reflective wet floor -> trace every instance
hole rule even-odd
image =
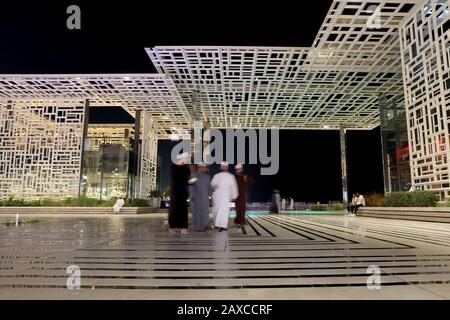
[[[246,235],[230,225],[228,232],[168,234],[165,215],[153,214],[136,216],[89,216],[23,215],[15,224],[15,216],[0,216],[0,299],[450,299],[450,224],[328,215],[250,215]],[[78,267],[81,275],[79,283],[76,279]]]

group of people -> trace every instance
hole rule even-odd
[[[282,211],[291,210],[291,211],[294,210],[294,202],[293,198],[282,198],[281,203],[281,209]],[[288,205],[289,207],[286,206]]]
[[[215,228],[219,231],[224,231],[228,229],[229,214],[230,202],[235,201],[236,216],[234,223],[241,228],[243,233],[246,233],[245,229],[246,219],[245,217],[248,187],[252,182],[252,178],[244,173],[244,169],[242,164],[236,164],[234,175],[229,172],[229,165],[225,162],[221,163],[220,171],[211,179],[208,173],[208,168],[206,164],[201,163],[196,166],[188,165],[189,156],[188,152],[177,156],[177,163],[172,166],[171,175],[171,200],[169,210],[169,232],[174,234],[176,229],[181,229],[182,234],[187,233],[188,223],[188,206],[187,201],[189,198],[192,212],[192,223],[195,231],[208,231],[210,223],[209,218],[209,206],[210,196],[212,196],[213,204],[213,223]]]
[[[188,152],[177,156],[177,163],[172,166],[171,173],[171,192],[168,223],[170,233],[175,233],[175,229],[180,229],[183,234],[187,233],[188,223],[188,198],[191,204],[193,229],[197,231],[208,231],[210,226],[209,211],[211,196],[213,201],[213,225],[219,231],[224,231],[228,229],[230,202],[235,202],[236,217],[233,222],[245,233],[246,218],[245,216],[248,190],[248,186],[253,182],[252,178],[244,173],[244,168],[242,164],[236,164],[234,174],[229,173],[229,163],[223,162],[220,167],[220,171],[211,179],[208,173],[208,166],[202,162],[196,166],[188,165],[189,157]],[[354,193],[347,208],[350,216],[356,216],[357,211],[360,207],[365,206],[365,200],[362,194]],[[291,198],[287,200],[283,198],[281,202],[281,211],[285,211],[288,203],[290,211],[294,209],[294,200]],[[277,208],[271,210],[279,211],[279,192],[275,191],[273,202]]]
[[[271,213],[278,214],[281,212],[285,211],[288,209],[292,211],[293,209],[294,211],[294,200],[291,198],[285,199],[287,198],[282,198],[280,201],[280,194],[279,190],[274,190],[272,194],[271,204],[269,208],[269,212]],[[289,207],[286,206],[288,205]]]
[[[349,204],[347,208],[348,212],[348,216],[356,216],[357,210],[361,207],[365,206],[365,199],[363,195],[358,193],[353,194],[352,196],[352,200]]]

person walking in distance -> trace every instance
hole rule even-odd
[[[286,211],[286,199],[283,197],[281,201],[281,211]]]
[[[269,211],[271,213],[279,214],[280,212],[280,204],[281,206],[280,199],[280,194],[278,190],[274,190],[272,194],[272,202]]]

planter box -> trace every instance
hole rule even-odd
[[[150,199],[150,204],[152,208],[160,208],[161,204],[161,200],[162,199],[153,197],[151,198]]]

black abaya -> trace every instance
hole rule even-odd
[[[169,212],[169,224],[170,228],[179,228],[183,229],[188,227],[188,210],[187,206],[188,192],[188,181],[190,178],[190,168],[186,165],[173,165],[171,169],[171,194]]]

